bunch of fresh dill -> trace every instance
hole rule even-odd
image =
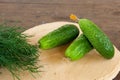
[[[0,66],[7,69],[9,71],[10,71],[14,79],[16,79],[20,80],[20,74],[19,72],[27,70],[27,71],[31,73],[35,73],[39,72],[39,66],[37,65],[36,64],[38,60],[39,55],[38,53],[38,49],[36,45],[32,45],[27,42],[27,38],[30,37],[26,35],[21,33],[23,29],[22,29],[19,27],[10,27],[6,25],[2,24],[0,26]]]

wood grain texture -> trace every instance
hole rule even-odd
[[[57,21],[70,21],[69,19],[69,15],[72,13],[76,14],[78,17],[83,18],[88,18],[92,20],[101,27],[103,31],[107,34],[116,47],[120,50],[120,0],[70,0],[72,1],[64,0],[51,0],[53,1],[47,0],[0,0],[0,23],[8,21],[8,24],[14,24],[25,27],[27,29],[28,29],[34,26],[45,23]],[[113,80],[120,80],[120,74]]]

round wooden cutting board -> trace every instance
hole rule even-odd
[[[116,47],[114,47],[115,49],[115,54],[113,58],[109,60],[105,59],[100,55],[98,53],[95,49],[92,50],[86,55],[81,59],[76,61],[71,61],[68,59],[64,57],[64,53],[66,49],[69,45],[70,43],[68,44],[51,49],[47,50],[40,50],[40,58],[39,56],[40,62],[37,63],[44,66],[40,69],[44,72],[39,73],[41,74],[39,75],[35,75],[36,78],[32,77],[29,73],[25,72],[21,73],[21,80],[111,80],[117,75],[120,70],[120,53]],[[35,44],[39,44],[37,43],[40,38],[45,35],[49,32],[52,31],[65,24],[74,24],[78,26],[76,27],[79,27],[78,24],[69,22],[52,22],[54,23],[49,23],[36,26],[30,29],[25,31],[24,33],[29,35],[33,35],[33,37],[29,39],[30,43]],[[5,70],[1,69],[2,73],[0,76],[0,80],[12,80],[12,77],[11,77],[9,72]],[[80,29],[80,34],[82,33]]]

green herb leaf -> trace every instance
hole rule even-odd
[[[36,45],[29,44],[26,39],[31,36],[28,36],[24,34],[20,33],[24,30],[19,27],[11,27],[1,24],[0,27],[0,66],[3,67],[4,67],[10,71],[14,78],[15,79],[21,80],[19,76],[21,71],[27,70],[28,71],[31,73],[38,73],[39,71],[39,67],[42,67],[38,65],[37,66],[38,56],[39,58],[38,49]]]

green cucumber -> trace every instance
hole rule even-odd
[[[73,60],[71,61],[77,60],[81,58],[91,50],[93,49],[93,48],[86,37],[85,36],[84,34],[81,34],[79,37],[74,40],[66,50],[65,52],[65,56],[69,58],[71,59],[69,60]]]
[[[75,25],[71,24],[67,24],[65,25],[64,25],[57,29],[49,33],[43,37],[38,41],[39,45],[40,48],[43,49],[48,49],[56,47],[67,43],[75,39],[79,34],[79,30]]]
[[[80,19],[78,22],[82,31],[84,34],[88,39],[92,45],[104,58],[111,59],[114,55],[114,48],[112,43],[105,33],[95,24],[91,21],[87,19]]]

